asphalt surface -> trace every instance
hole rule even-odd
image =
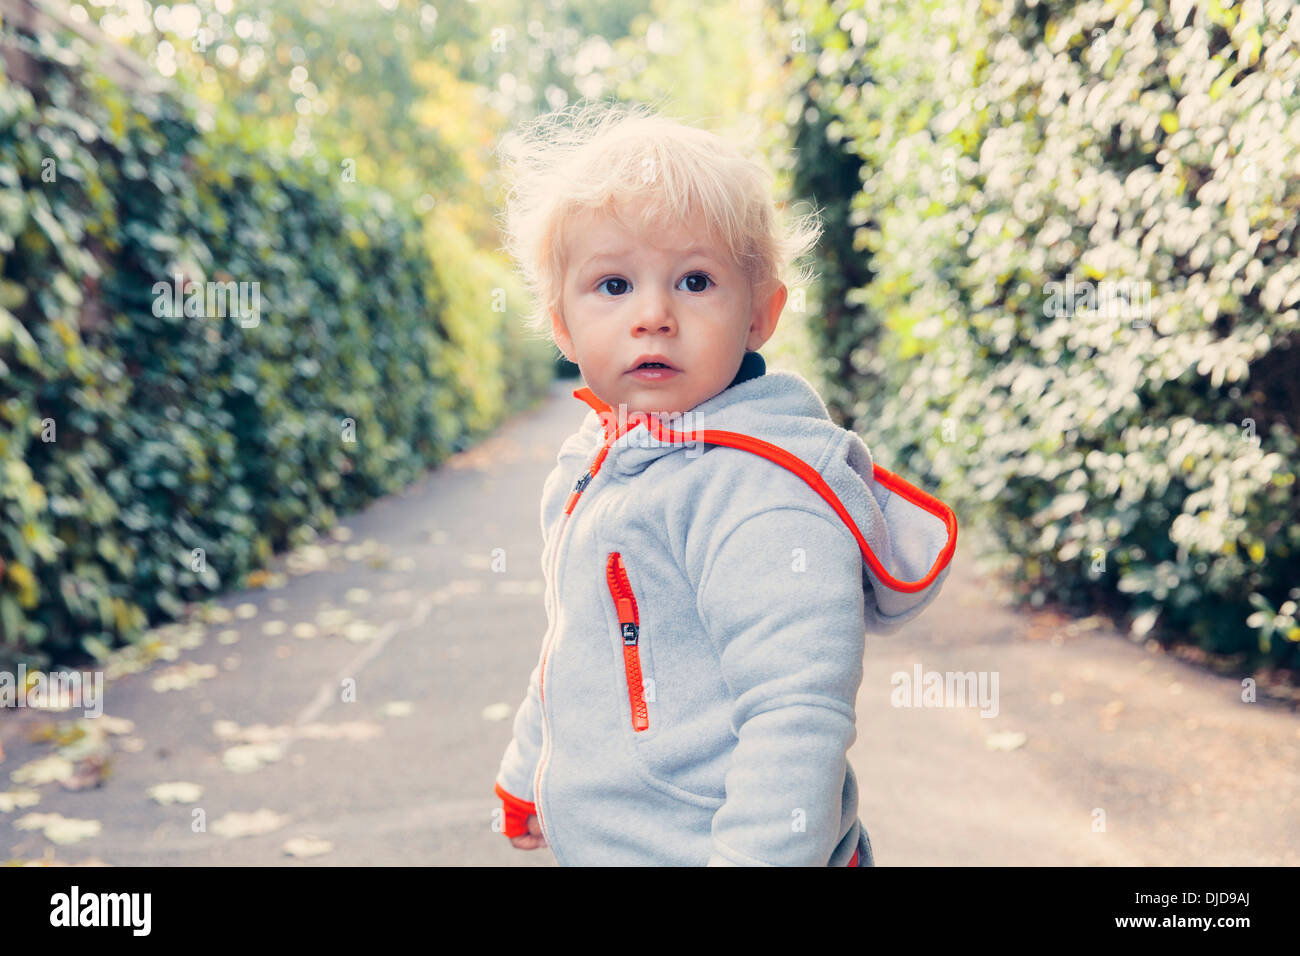
[[[82,711],[0,710],[0,860],[117,865],[556,865],[549,850],[519,851],[493,828],[493,779],[546,627],[540,568],[539,493],[561,443],[587,412],[569,380],[557,382],[546,402],[513,418],[484,443],[343,523],[345,540],[321,539],[318,550],[277,557],[266,586],[230,594],[217,603],[231,618],[191,628],[191,648],[106,684],[103,743],[73,756],[71,780],[22,784],[23,768],[57,753],[40,730],[74,726]],[[992,574],[978,569],[979,534],[963,524],[948,584],[927,613],[897,635],[869,637],[858,707],[858,737],[850,751],[877,865],[1298,865],[1300,858],[1300,716],[1272,702],[1243,703],[1241,683],[1132,642],[1096,618],[1080,621],[1006,607]],[[975,706],[893,707],[894,674],[925,671],[997,674],[997,715],[985,718]],[[185,802],[159,804],[149,788],[174,781],[202,787]],[[67,843],[56,818],[98,822],[98,833]],[[260,810],[275,828],[237,836],[226,826]],[[39,803],[5,810],[3,793],[38,793]],[[199,677],[181,689],[156,690],[156,678]]]

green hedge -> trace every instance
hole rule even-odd
[[[31,90],[0,78],[0,642],[0,659],[37,666],[131,641],[152,624],[180,616],[185,606],[236,585],[276,551],[412,480],[541,395],[549,376],[549,354],[520,334],[522,311],[493,311],[493,287],[507,291],[497,300],[523,304],[509,271],[437,231],[379,191],[346,181],[326,160],[300,161],[248,147],[250,132],[225,123],[201,132],[192,102],[120,88],[101,75],[80,39],[44,34],[17,40],[45,72]],[[244,304],[261,303],[257,316],[208,303],[203,315],[167,315],[154,286],[179,272],[199,282],[246,283]],[[473,288],[451,282],[453,275],[477,279]]]
[[[1300,501],[1295,480],[1300,402],[1300,261],[1296,249],[1300,190],[1300,11],[1290,3],[978,2],[963,7],[933,0],[824,3],[791,0],[782,30],[798,41],[790,58],[798,191],[829,208],[824,261],[831,306],[818,328],[828,355],[830,403],[844,421],[887,448],[890,466],[939,486],[961,515],[990,529],[1028,599],[1130,612],[1135,635],[1189,641],[1213,652],[1240,653],[1244,664],[1300,665]],[[1137,293],[1129,302],[1064,298],[1058,285],[1072,282],[1077,291]]]

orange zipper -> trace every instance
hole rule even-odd
[[[608,418],[603,418],[603,442],[588,468],[576,482],[567,499],[552,555],[549,584],[554,590],[554,605],[558,604],[559,596],[556,576],[559,556],[569,518],[582,494],[600,469],[612,445],[635,425],[635,421],[621,429],[613,425]],[[549,720],[545,705],[545,679],[550,645],[554,636],[553,631],[548,630],[543,646],[539,679],[539,691],[543,722],[545,726],[544,741],[534,778],[534,805],[539,824],[548,843],[552,843],[551,835],[547,831],[542,809],[542,781],[544,768],[548,758],[550,741]],[[553,618],[558,619],[560,613],[557,606]]]
[[[606,571],[607,582],[617,610],[623,642],[623,653],[633,728],[638,732],[648,729],[648,712],[642,685],[643,681],[639,655],[639,615],[634,593],[631,588],[620,552],[610,552],[607,562]]]

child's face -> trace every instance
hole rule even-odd
[[[710,239],[702,221],[689,228],[658,229],[649,234],[630,233],[617,218],[589,210],[570,224],[560,315],[552,314],[553,333],[564,355],[579,366],[584,380],[597,396],[617,410],[624,403],[628,412],[682,413],[724,390],[736,375],[746,349],[757,350],[772,335],[788,292],[782,283],[758,296],[740,266]],[[660,354],[676,371],[633,372],[642,355]]]

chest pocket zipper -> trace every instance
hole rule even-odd
[[[620,552],[611,552],[608,556],[606,567],[606,578],[618,617],[623,644],[623,657],[628,690],[631,718],[634,730],[641,733],[649,728],[648,711],[644,690],[639,648],[640,625],[637,605]]]

